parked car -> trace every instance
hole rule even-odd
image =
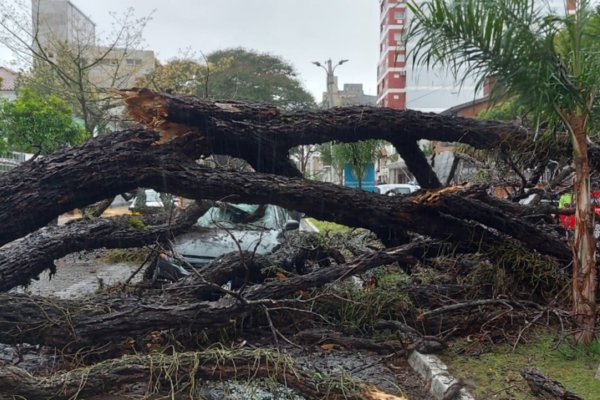
[[[407,184],[387,184],[377,185],[375,188],[375,193],[379,193],[379,194],[392,196],[399,195],[404,195],[412,193],[418,191],[421,187],[415,184],[409,183]]]
[[[258,254],[268,254],[274,251],[280,244],[284,238],[284,231],[299,229],[299,222],[291,218],[289,212],[282,208],[274,205],[262,205],[219,203],[219,205],[211,208],[202,216],[198,220],[192,230],[176,237],[174,243],[173,250],[176,255],[183,258],[184,262],[178,262],[175,257],[165,254],[160,257],[157,263],[155,271],[155,278],[164,281],[173,281],[190,274],[189,267],[200,266],[228,253],[242,251],[254,252]]]
[[[152,189],[144,189],[145,197],[145,207],[155,208],[160,207],[162,208],[164,205],[159,193]],[[132,199],[130,204],[129,209],[133,209],[138,206],[137,203],[137,196]]]
[[[596,239],[600,239],[600,191],[592,191],[591,196],[592,206],[594,211],[595,217],[594,229],[593,234]],[[569,215],[559,215],[559,220],[562,226],[569,231],[574,231],[576,220],[575,214],[571,214]],[[559,209],[567,209],[575,207],[575,197],[570,193],[564,193],[559,200]]]
[[[162,208],[164,205],[160,193],[159,193],[152,189],[144,189],[145,197],[145,207],[152,208]],[[175,206],[182,209],[182,202],[180,197],[175,196],[171,196],[172,201]],[[129,209],[132,210],[139,206],[137,203],[137,197],[133,197],[130,202]]]

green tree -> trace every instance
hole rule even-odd
[[[139,74],[143,66],[136,63],[140,55],[139,47],[142,42],[142,33],[150,17],[136,18],[132,8],[119,15],[114,14],[113,28],[105,42],[98,41],[95,34],[83,25],[74,22],[66,37],[67,31],[58,29],[54,31],[46,25],[47,21],[40,17],[39,1],[0,0],[0,8],[3,12],[0,21],[0,43],[12,51],[25,66],[17,84],[26,86],[45,96],[56,95],[63,99],[69,104],[76,116],[82,118],[85,128],[90,132],[105,131],[110,122],[116,119],[115,110],[122,106],[122,100],[110,92],[109,88],[128,87],[133,86],[133,77]]]
[[[337,172],[338,182],[341,185],[343,185],[343,174],[344,166],[346,162],[346,158],[343,154],[342,146],[336,144],[332,142],[324,143],[325,144],[320,145],[321,158],[324,164],[332,167]]]
[[[136,82],[136,86],[146,87],[156,91],[171,92],[187,95],[193,95],[201,93],[207,81],[209,68],[205,65],[191,58],[175,58],[163,64],[156,60],[154,70],[150,73],[140,78]]]
[[[573,250],[572,311],[579,328],[574,338],[578,343],[589,343],[593,340],[596,315],[596,281],[595,242],[592,231],[594,218],[590,196],[590,170],[587,141],[597,118],[595,111],[600,84],[600,29],[598,10],[593,9],[587,0],[577,1],[578,9],[574,15],[556,15],[533,0],[428,0],[418,3],[414,1],[408,5],[415,16],[409,39],[412,43],[412,59],[416,64],[447,67],[460,79],[475,75],[482,86],[485,78],[492,77],[496,80],[493,93],[496,98],[514,98],[534,114],[543,116],[550,129],[565,129],[571,138],[576,175],[574,186],[576,197],[576,226]]]
[[[348,164],[357,178],[359,189],[362,189],[362,183],[365,177],[368,166],[373,163],[379,153],[382,141],[377,140],[368,140],[349,143],[336,143],[330,145],[326,144],[322,146],[322,155],[324,163],[331,165],[338,171],[339,184],[343,184],[343,170],[345,165]]]
[[[273,104],[287,111],[312,109],[316,107],[314,99],[302,86],[293,67],[288,63],[279,57],[265,53],[259,53],[240,48],[215,51],[207,56],[207,60],[209,67],[208,88],[207,92],[209,97],[215,99],[227,99],[263,102]],[[196,95],[204,96],[204,88],[200,87]]]
[[[82,142],[86,137],[86,132],[84,128],[73,120],[72,111],[65,102],[56,96],[51,96],[44,98],[29,88],[22,88],[14,101],[0,101],[0,143],[6,147],[2,150],[18,151],[45,154],[49,154],[62,147],[73,145]]]
[[[196,60],[193,56],[186,55],[180,58],[173,59],[164,64],[157,61],[154,71],[137,80],[137,85],[160,91],[171,91],[182,94],[193,94],[199,97],[207,97],[213,99],[238,100],[254,102],[263,102],[275,105],[287,111],[317,108],[314,99],[302,86],[293,67],[279,57],[264,53],[259,53],[241,48],[214,51],[207,55],[203,61]]]

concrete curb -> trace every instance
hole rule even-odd
[[[460,381],[451,376],[446,366],[437,356],[424,354],[413,351],[408,360],[411,367],[420,374],[423,379],[428,383],[430,394],[439,400],[450,399],[447,395],[455,388],[460,385]],[[465,388],[461,388],[457,396],[451,398],[458,400],[476,400],[468,392]]]

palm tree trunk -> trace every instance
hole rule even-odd
[[[593,234],[594,214],[591,202],[590,191],[590,170],[587,152],[588,148],[584,117],[577,115],[571,117],[569,121],[571,128],[576,174],[574,189],[576,196],[576,222],[573,249],[573,279],[572,283],[573,313],[579,331],[575,334],[575,343],[588,344],[594,340],[594,330],[596,315],[596,303],[595,299],[596,285],[596,244]]]

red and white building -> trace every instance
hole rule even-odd
[[[408,29],[406,0],[380,0],[380,57],[377,70],[377,98],[377,103],[379,106],[400,109],[406,109],[406,48],[405,44],[406,34],[407,27]]]

